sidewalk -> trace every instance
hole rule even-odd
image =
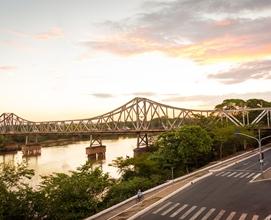
[[[241,161],[257,153],[257,149],[236,155],[228,159],[222,161],[218,161],[214,164],[210,164],[194,172],[184,176],[178,178],[174,180],[156,187],[145,192],[144,193],[144,198],[142,202],[137,202],[136,196],[126,200],[125,201],[99,213],[86,219],[87,220],[93,220],[91,219],[99,220],[103,220],[107,219],[114,220],[123,220],[127,219],[131,217],[142,210],[150,206],[154,203],[174,192],[189,183],[193,184],[193,181],[207,174],[216,170],[221,170],[225,168]]]

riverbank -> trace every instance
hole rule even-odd
[[[61,146],[75,143],[81,141],[78,139],[59,139],[55,140],[47,140],[39,142],[39,143],[42,147],[46,147]],[[22,148],[23,144],[21,143],[15,143],[13,144],[8,144],[4,146],[0,147],[0,154],[10,153],[13,152],[20,151]]]
[[[54,136],[50,135],[48,136],[37,136],[38,142],[42,147],[47,147],[62,146],[75,143],[82,141],[88,141],[89,139],[89,135],[70,136],[70,135],[66,136],[65,135],[63,139],[63,135],[56,135]],[[5,143],[0,144],[0,154],[9,153],[19,151],[21,150],[22,145],[24,145],[24,138],[21,137],[23,136],[15,136],[11,138],[10,137],[3,141]],[[134,138],[137,136],[133,135],[124,135],[126,136],[120,135],[113,135],[107,134],[102,137],[103,140],[117,140],[121,138]],[[30,139],[32,140],[29,142],[34,142],[35,140]]]
[[[21,148],[18,144],[10,144],[12,145],[7,145],[0,147],[0,154],[10,153],[11,152],[15,152],[22,149]]]

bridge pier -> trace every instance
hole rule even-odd
[[[137,148],[134,149],[134,156],[136,156],[142,153],[147,152],[150,150],[149,147],[153,142],[153,137],[149,135],[146,133],[138,133],[137,136]]]
[[[88,147],[86,147],[86,153],[88,157],[88,159],[93,159],[98,160],[105,159],[106,147],[106,146],[102,144],[102,140],[100,135],[96,136],[94,136],[90,135],[90,146]]]
[[[36,156],[41,155],[41,146],[38,142],[38,139],[36,135],[35,138],[35,143],[29,143],[30,141],[29,142],[29,138],[30,137],[26,136],[25,140],[25,144],[26,145],[22,146],[22,150],[23,156]]]
[[[138,133],[137,136],[137,148],[140,148],[140,146],[147,147],[149,146],[149,137],[147,133],[143,134],[142,133]]]

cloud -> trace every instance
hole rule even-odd
[[[250,79],[271,79],[271,60],[262,60],[260,61],[256,61],[244,63],[225,72],[220,72],[216,74],[212,74],[208,75],[208,78],[212,79],[216,79],[221,82],[225,84],[231,84],[240,83],[246,81]]]
[[[106,37],[95,39],[86,40],[84,44],[87,48],[109,52],[125,56],[155,51],[161,51],[171,56],[180,57],[188,57],[199,62],[205,62],[219,60],[238,59],[247,60],[269,56],[271,52],[271,42],[269,37],[271,34],[271,15],[262,16],[266,11],[271,10],[271,2],[262,0],[250,0],[238,1],[222,0],[218,1],[204,0],[174,0],[176,1],[146,2],[145,12],[133,16],[124,20],[117,22],[104,22],[106,26],[116,32]]]
[[[145,97],[149,97],[157,95],[156,93],[150,92],[137,92],[130,94],[133,96]]]
[[[37,40],[48,40],[62,37],[64,36],[64,32],[61,28],[57,27],[53,27],[48,30],[43,32],[32,34],[34,33],[29,33],[21,31],[9,29],[5,30],[4,31],[12,35],[22,38],[33,38]]]
[[[115,97],[110,93],[91,93],[93,94],[89,94],[97,98],[110,98]]]
[[[12,71],[17,69],[18,68],[14,66],[4,65],[0,65],[0,71]]]
[[[64,36],[64,33],[62,29],[58,27],[53,27],[55,28],[52,28],[46,32],[44,32],[37,34],[34,35],[34,38],[40,40],[46,40],[62,37]]]
[[[196,105],[200,107],[199,108],[207,110],[212,109],[218,104],[222,103],[222,101],[226,99],[237,98],[245,100],[256,98],[257,99],[263,99],[267,101],[271,101],[270,96],[271,98],[271,91],[267,91],[265,92],[260,92],[240,93],[233,93],[218,95],[204,95],[184,96],[174,96],[163,99],[161,102],[170,102],[174,103],[175,106],[177,102],[180,102],[180,105],[177,106],[180,107],[184,107],[182,106],[181,105],[181,103],[193,102],[202,103]]]

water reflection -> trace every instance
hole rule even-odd
[[[90,145],[88,141],[79,142],[62,146],[45,147],[41,149],[41,155],[37,156],[27,157],[23,157],[22,152],[20,151],[10,154],[0,155],[0,163],[11,163],[15,164],[26,160],[30,169],[35,169],[35,175],[33,178],[32,184],[35,185],[41,180],[40,175],[48,175],[54,172],[61,172],[68,173],[68,171],[73,170],[80,166],[84,164],[88,159],[85,148]],[[109,165],[112,161],[118,157],[122,156],[124,157],[129,156],[133,156],[133,150],[136,145],[136,138],[121,138],[113,140],[103,140],[103,144],[106,145],[106,156],[105,160],[100,160],[95,162],[95,166],[101,166],[104,172],[108,172],[111,177],[118,178],[119,176],[117,169]]]

